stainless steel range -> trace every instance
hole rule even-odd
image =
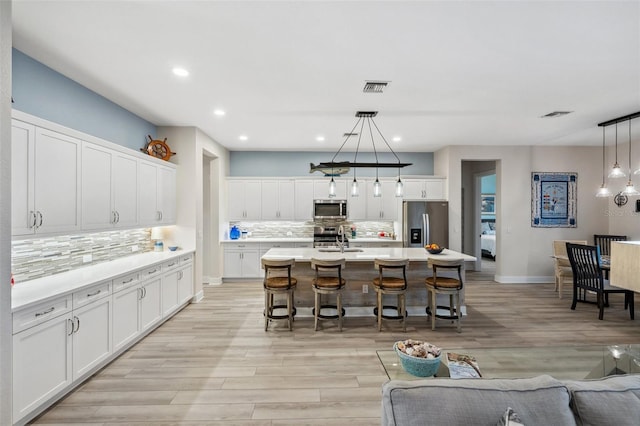
[[[346,233],[340,234],[340,226],[314,226],[314,240],[313,244],[314,248],[323,247],[339,247],[343,240],[345,249],[346,248],[350,247]]]

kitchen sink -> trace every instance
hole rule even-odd
[[[360,248],[344,248],[344,251],[339,248],[319,248],[318,251],[321,252],[327,252],[338,253],[343,251],[344,252],[361,252],[364,250]]]

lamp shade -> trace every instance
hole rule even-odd
[[[151,234],[150,238],[153,240],[159,240],[163,239],[163,232],[162,228],[158,227],[153,227],[151,230]]]

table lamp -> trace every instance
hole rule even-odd
[[[151,230],[151,234],[150,238],[153,242],[155,239],[154,247],[154,251],[158,252],[162,252],[163,250],[163,243],[162,241],[163,237],[163,233],[161,228],[159,227],[153,227]]]

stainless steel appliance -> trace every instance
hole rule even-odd
[[[347,220],[347,200],[331,199],[324,200],[314,200],[314,207],[313,212],[315,220]]]
[[[438,201],[403,201],[403,245],[406,247],[423,247],[427,244],[435,243],[443,247],[448,247],[449,239],[448,212],[448,202]]]
[[[314,226],[314,242],[313,244],[314,248],[321,247],[338,247],[338,241],[342,242],[344,238],[344,247],[347,248],[349,247],[348,239],[346,233],[340,234],[340,226]]]

